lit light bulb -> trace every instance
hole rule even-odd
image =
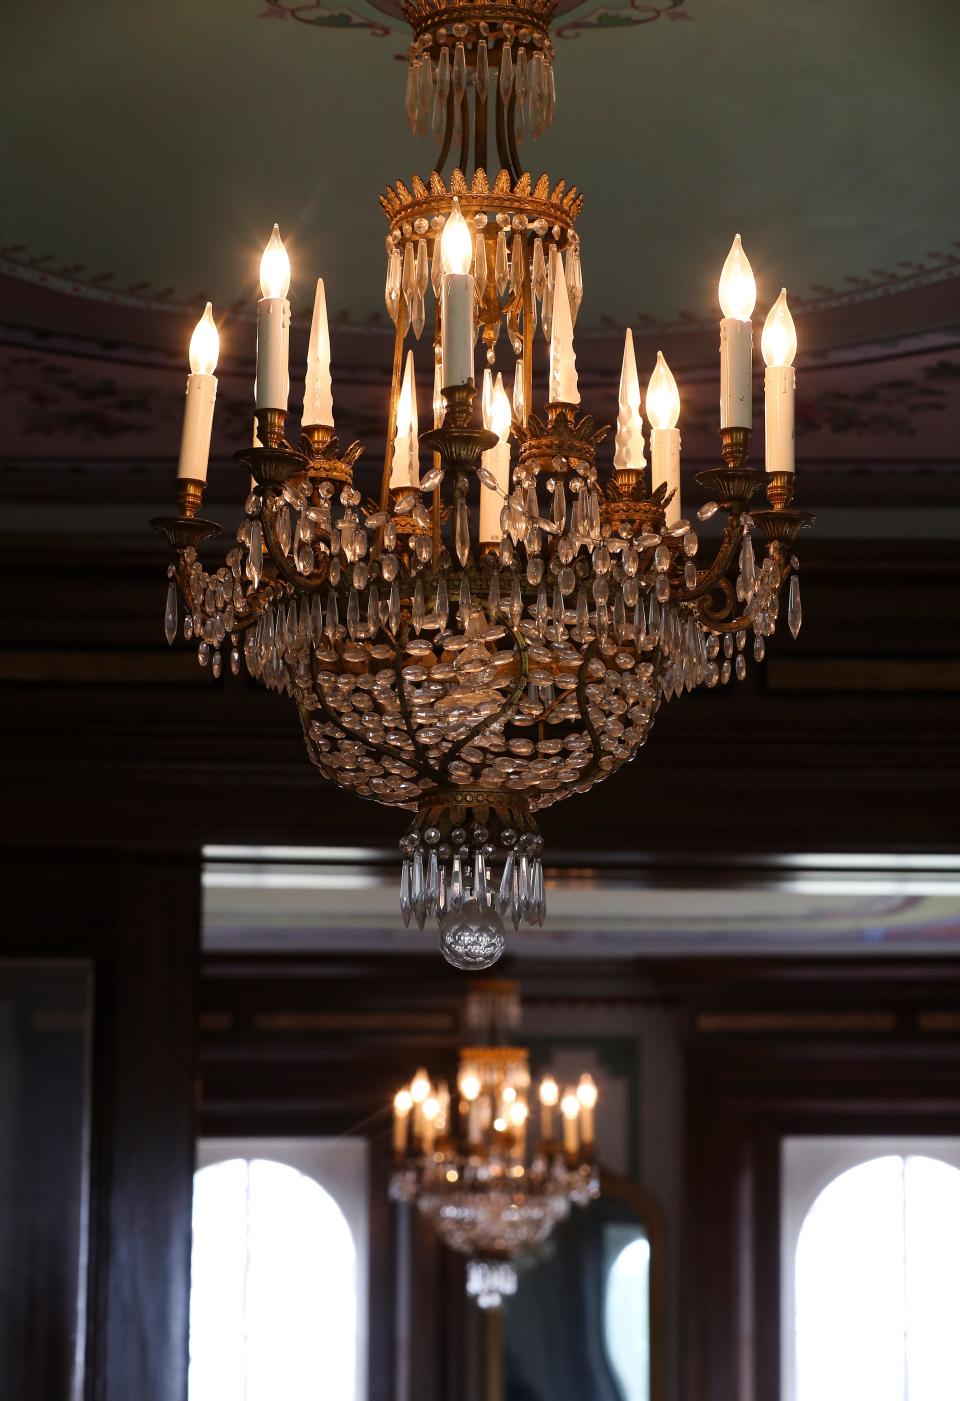
[[[680,405],[679,391],[674,377],[662,353],[658,351],[656,365],[648,384],[646,399],[646,417],[654,429],[671,429],[676,427],[679,419]]]
[[[502,1117],[497,1117],[493,1122],[493,1127],[496,1132],[503,1133],[507,1127],[507,1121]]]
[[[542,1081],[539,1088],[539,1097],[542,1104],[548,1107],[554,1106],[558,1103],[559,1097],[559,1088],[555,1079],[551,1076],[547,1076]]]
[[[191,372],[195,374],[212,375],[216,368],[219,351],[219,335],[212,314],[212,305],[209,301],[192,334],[189,347],[189,360]]]
[[[429,1123],[433,1123],[438,1117],[440,1113],[440,1105],[439,1101],[436,1097],[431,1095],[426,1098],[423,1102],[422,1109],[423,1116]]]
[[[410,1113],[413,1105],[414,1101],[409,1089],[403,1088],[395,1094],[394,1103],[394,1107],[397,1114],[402,1117]]]
[[[429,1078],[425,1070],[421,1068],[416,1072],[409,1088],[413,1103],[422,1105],[429,1095],[431,1088]]]
[[[461,212],[458,198],[454,197],[452,211],[445,224],[441,237],[441,262],[444,273],[453,274],[467,274],[470,270],[472,258],[472,243],[468,226]]]
[[[412,351],[408,351],[396,414],[396,432],[398,441],[409,433],[417,418],[416,397]]]
[[[797,337],[795,325],[787,303],[787,293],[785,287],[770,310],[764,323],[761,339],[761,349],[765,364],[769,367],[784,367],[792,365],[797,351]]]
[[[481,1088],[481,1083],[479,1078],[474,1072],[467,1072],[461,1077],[460,1088],[463,1098],[469,1102],[476,1100],[479,1095]]]
[[[578,1117],[580,1109],[580,1102],[575,1091],[569,1088],[565,1093],[561,1101],[561,1111],[566,1119],[570,1120]]]
[[[502,1094],[502,1097],[505,1104],[511,1104],[515,1102],[517,1098],[517,1092],[514,1087],[509,1085],[504,1087]]]
[[[489,367],[485,367],[483,373],[481,396],[481,420],[485,429],[491,430],[491,422],[493,391],[493,379],[492,372]]]
[[[446,401],[442,391],[442,371],[440,359],[435,362],[434,384],[433,393],[433,416],[435,428],[441,427],[444,421],[446,410]]]
[[[490,430],[496,433],[501,444],[506,441],[510,432],[513,417],[511,403],[503,385],[502,374],[498,374],[491,399],[490,420]]]
[[[261,258],[260,271],[260,280],[261,292],[264,299],[285,299],[289,290],[291,277],[290,261],[280,235],[278,224],[275,224],[270,238]]]
[[[580,1078],[576,1093],[579,1101],[585,1108],[591,1109],[596,1106],[598,1099],[598,1089],[590,1074],[584,1074]]]
[[[510,1106],[509,1115],[511,1123],[516,1127],[522,1126],[525,1122],[528,1116],[528,1109],[525,1102],[518,1099]]]
[[[719,301],[725,317],[746,321],[750,320],[756,301],[756,284],[750,263],[742,246],[740,235],[736,234],[722,269],[719,284]]]

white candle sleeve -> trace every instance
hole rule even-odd
[[[563,1145],[565,1153],[573,1156],[578,1152],[579,1144],[578,1119],[576,1116],[569,1116],[563,1115]]]
[[[396,1153],[401,1154],[406,1152],[409,1126],[409,1113],[403,1114],[395,1113],[393,1131],[393,1145]]]
[[[480,491],[480,541],[485,544],[499,542],[503,536],[500,521],[504,502],[502,496],[488,486],[481,484]],[[499,444],[495,447],[483,453],[483,465],[495,476],[500,487],[505,493],[509,491],[510,465],[510,447],[508,442]]]
[[[585,1145],[593,1145],[595,1141],[595,1107],[583,1104],[581,1107],[583,1141]]]
[[[261,298],[258,303],[257,366],[255,393],[256,409],[274,409],[286,411],[289,397],[289,361],[290,303],[286,298]]]
[[[793,365],[767,366],[765,373],[765,466],[766,473],[795,472],[795,371]]]
[[[470,274],[444,273],[442,280],[441,303],[441,347],[443,388],[450,388],[472,382],[474,375],[474,333],[473,324],[474,302],[474,279]]]
[[[184,418],[177,478],[205,482],[207,478],[214,408],[217,389],[217,378],[212,374],[192,373],[187,378]]]
[[[726,316],[720,323],[721,334],[720,351],[721,390],[720,404],[722,428],[733,427],[752,428],[752,322]]]
[[[552,1140],[553,1134],[553,1107],[547,1104],[541,1103],[540,1113],[541,1129],[541,1136],[545,1143]]]
[[[667,525],[671,525],[681,518],[682,510],[680,480],[680,452],[681,442],[679,428],[654,428],[651,433],[651,478],[653,491],[665,483],[667,487],[667,495],[674,494],[665,509]]]

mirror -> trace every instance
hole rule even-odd
[[[662,1401],[660,1315],[662,1292],[663,1255],[661,1213],[647,1192],[629,1181],[603,1173],[601,1197],[582,1209],[574,1209],[535,1259],[518,1265],[518,1292],[506,1302],[503,1320],[503,1401]]]

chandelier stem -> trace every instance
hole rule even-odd
[[[482,1310],[484,1335],[484,1401],[503,1401],[503,1366],[502,1309],[497,1307]]]

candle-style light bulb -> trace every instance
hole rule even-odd
[[[430,1093],[430,1081],[425,1069],[419,1068],[416,1073],[409,1087],[412,1099],[415,1104],[423,1104]]]
[[[333,426],[332,380],[330,371],[331,349],[324,281],[318,277],[307,357],[307,370],[304,393],[303,424]]]
[[[469,229],[460,209],[459,199],[454,197],[452,211],[445,224],[441,237],[441,264],[444,273],[464,275],[470,272],[472,257],[472,242]]]
[[[766,317],[761,338],[761,349],[766,366],[764,378],[765,426],[765,471],[771,474],[793,473],[795,469],[795,389],[796,377],[793,364],[797,349],[796,329],[788,306],[786,288],[782,291]]]
[[[189,361],[192,374],[214,375],[219,353],[219,335],[212,314],[212,304],[207,302],[205,309],[192,334],[189,347]]]
[[[442,367],[439,359],[435,361],[433,396],[433,425],[436,429],[442,426],[446,411],[446,401],[442,391]]]
[[[579,405],[580,401],[573,336],[573,326],[567,286],[562,264],[558,260],[553,297],[550,348],[548,402]]]
[[[187,379],[184,415],[177,479],[196,485],[190,487],[193,510],[199,504],[200,496],[196,489],[206,481],[207,476],[217,383],[215,372],[219,350],[219,337],[212,313],[212,306],[209,301],[192,334],[189,347],[190,374]]]
[[[490,429],[497,434],[500,444],[504,444],[510,432],[513,417],[511,403],[503,385],[502,374],[498,374],[491,398],[490,417]]]
[[[580,1104],[588,1109],[594,1109],[598,1101],[598,1089],[590,1074],[582,1074],[576,1092]]]
[[[559,1087],[555,1079],[551,1076],[547,1076],[541,1082],[539,1089],[539,1097],[542,1104],[551,1107],[555,1106],[558,1102],[559,1098]]]
[[[797,337],[795,324],[787,303],[787,293],[785,287],[771,308],[764,323],[761,339],[761,350],[765,364],[769,367],[785,367],[793,364],[797,350]]]
[[[501,524],[502,498],[510,490],[510,452],[509,437],[513,416],[510,401],[503,384],[502,373],[498,375],[488,392],[487,370],[484,379],[484,426],[498,436],[497,445],[483,453],[483,467],[495,478],[499,491],[484,482],[480,486],[480,540],[482,544],[494,544],[502,538]]]
[[[481,1091],[481,1083],[479,1077],[473,1072],[467,1072],[462,1075],[460,1082],[460,1090],[463,1098],[469,1102],[476,1100]]]
[[[484,367],[481,392],[481,420],[485,429],[491,430],[491,422],[493,391],[493,377],[491,367]]]
[[[756,284],[750,263],[742,246],[741,237],[736,234],[722,269],[719,284],[719,300],[724,316],[743,321],[749,321],[756,303]]]
[[[419,431],[415,381],[412,351],[408,350],[396,413],[396,427],[390,485],[394,489],[407,489],[419,486]]]
[[[279,225],[275,224],[270,238],[263,252],[260,267],[260,283],[262,296],[269,299],[286,298],[290,286],[291,276],[290,261],[279,232]]]
[[[410,1113],[414,1103],[413,1098],[408,1088],[403,1088],[396,1093],[394,1100],[394,1108],[397,1115],[402,1117]]]
[[[644,468],[645,462],[641,411],[641,394],[636,363],[632,332],[628,327],[625,337],[619,392],[619,407],[614,454],[614,467],[618,470],[640,470]]]
[[[680,405],[679,393],[676,381],[662,353],[658,351],[656,365],[648,383],[646,399],[646,411],[648,420],[654,429],[675,429],[679,421]]]

